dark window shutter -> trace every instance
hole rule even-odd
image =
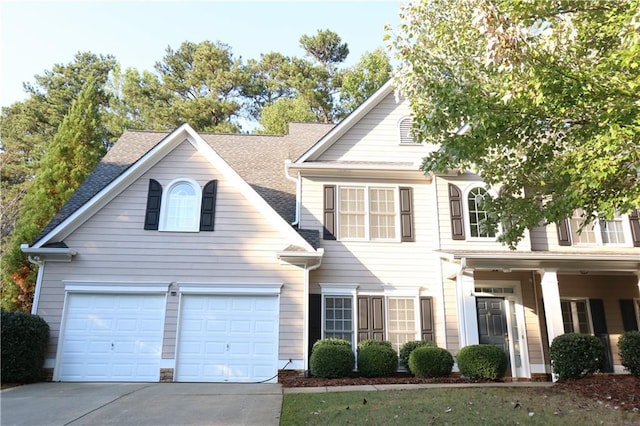
[[[633,245],[635,247],[640,247],[640,209],[634,209],[629,216]]]
[[[162,187],[159,182],[150,178],[149,182],[147,203],[144,227],[145,230],[159,230],[160,211],[162,195]]]
[[[330,186],[324,186],[324,218],[323,239],[328,240],[336,240],[335,231],[335,217],[336,213],[335,209],[336,199],[336,187],[332,185]]]
[[[451,224],[452,240],[464,240],[465,238],[463,217],[462,208],[462,195],[460,190],[457,186],[450,183],[448,186],[450,209]]]
[[[430,297],[420,297],[421,321],[421,339],[424,341],[435,341],[434,323],[433,312],[433,299]]]
[[[569,223],[569,219],[564,219],[556,224],[557,226],[558,244],[561,246],[570,246],[572,245],[571,241]]]
[[[592,319],[593,330],[596,337],[601,340],[605,348],[605,359],[603,365],[602,371],[610,373],[613,372],[613,365],[610,344],[609,336],[606,323],[604,304],[602,299],[590,299],[589,302]]]
[[[383,340],[385,339],[384,316],[384,301],[382,296],[360,296],[358,299],[358,342],[369,339]]]
[[[634,306],[634,299],[625,299],[620,301],[620,306],[623,323],[623,327],[624,331],[633,331],[639,329]]]
[[[322,296],[319,294],[309,294],[309,343],[308,352],[311,356],[313,345],[314,343],[322,338],[322,324],[321,320],[322,316]]]
[[[217,187],[217,180],[210,181],[204,186],[202,196],[200,222],[200,231],[214,231],[215,210]]]
[[[415,241],[413,216],[412,209],[412,188],[408,187],[399,187],[400,195],[400,207],[401,229],[401,241],[406,242],[411,242]]]

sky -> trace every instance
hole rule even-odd
[[[260,55],[273,51],[289,56],[305,56],[298,39],[303,35],[315,35],[318,30],[328,29],[338,34],[348,45],[350,53],[344,66],[355,65],[363,53],[387,46],[383,39],[386,23],[396,29],[399,22],[398,13],[402,2],[398,0],[343,1],[339,0],[313,1],[309,0],[287,1],[206,0],[196,1],[91,1],[56,1],[0,0],[0,106],[4,107],[25,99],[23,83],[34,82],[34,77],[52,69],[54,64],[69,64],[78,51],[113,55],[123,68],[153,71],[154,64],[162,59],[168,46],[177,50],[182,42],[219,41],[228,45],[236,58],[259,59]]]

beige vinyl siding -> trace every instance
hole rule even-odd
[[[171,282],[184,283],[220,283],[224,284],[245,283],[283,283],[280,310],[280,357],[302,358],[303,353],[300,338],[302,334],[303,300],[302,287],[304,272],[301,268],[280,264],[275,253],[284,249],[292,243],[269,224],[252,203],[245,198],[186,141],[148,171],[78,229],[65,239],[66,244],[78,252],[71,263],[48,263],[37,312],[51,324],[53,343],[59,334],[64,294],[63,280],[78,280],[96,282],[149,282],[164,283],[168,287]],[[164,187],[177,177],[190,177],[202,186],[211,179],[218,179],[215,225],[215,231],[189,233],[150,231],[143,230],[149,178],[157,179]],[[169,294],[163,357],[174,358],[178,307]],[[56,346],[51,346],[50,357],[55,354]]]
[[[455,355],[460,348],[460,336],[458,311],[456,273],[459,269],[459,265],[441,260],[441,267],[442,273],[441,282],[444,300],[444,316],[446,335],[446,348]]]
[[[400,145],[400,136],[399,123],[401,118],[410,116],[410,108],[408,102],[403,99],[398,103],[395,98],[395,94],[391,93],[370,112],[352,127],[340,138],[339,142],[334,144],[323,153],[318,160],[323,161],[393,162],[406,163],[420,163],[422,158],[429,152],[434,150],[434,146],[426,144],[406,145]]]

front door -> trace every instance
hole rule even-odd
[[[505,307],[504,298],[496,297],[477,297],[476,302],[478,321],[479,344],[490,344],[498,346],[503,350],[509,359],[509,356],[507,318],[505,312],[504,305]]]

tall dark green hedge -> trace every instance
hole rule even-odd
[[[1,378],[3,383],[28,383],[37,381],[42,378],[43,367],[49,339],[49,326],[41,317],[21,312],[10,312],[2,311],[1,316]]]
[[[597,372],[601,370],[605,359],[605,351],[604,344],[596,337],[591,335],[574,333],[568,333],[554,338],[550,347],[550,355],[553,372],[558,375],[559,380],[582,377]]]

